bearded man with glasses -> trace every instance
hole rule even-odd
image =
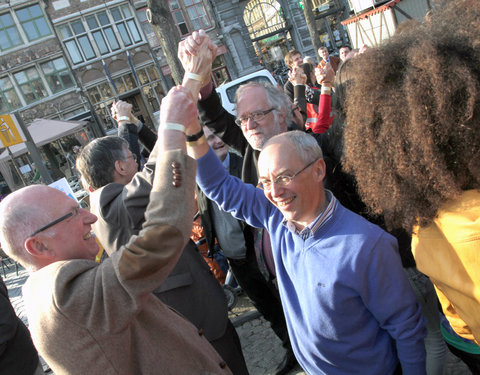
[[[251,226],[265,228],[270,233],[278,285],[291,343],[298,362],[308,374],[402,374],[425,374],[424,323],[418,302],[403,270],[398,251],[396,239],[377,226],[345,208],[330,191],[323,188],[326,167],[321,150],[314,138],[300,131],[291,131],[272,137],[264,145],[258,160],[259,185],[264,191],[227,174],[203,138],[187,143],[189,154],[197,160],[197,183],[207,196],[238,219],[246,221]]]

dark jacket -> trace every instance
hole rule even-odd
[[[2,279],[0,277],[0,373],[3,375],[32,375],[35,371],[39,363],[39,358],[28,329],[22,321],[16,314],[10,302],[7,289]]]
[[[212,208],[212,204],[215,204],[207,198],[201,189],[200,190],[197,185],[197,202],[205,237],[206,237],[208,247],[211,253],[215,253],[215,241],[216,235],[213,223],[213,217],[211,216]],[[235,153],[229,152],[230,160],[229,173],[234,176],[240,178],[242,169],[242,158]],[[249,248],[254,249],[254,233],[253,228],[249,226],[242,221],[238,220],[242,228],[245,240],[245,245],[248,251]]]
[[[228,321],[228,310],[223,291],[192,241],[189,241],[183,251],[182,255],[167,279],[154,291],[155,295],[165,303],[179,312],[197,327],[205,330],[205,335],[209,341],[216,340],[225,334]],[[145,212],[150,199],[150,194],[153,182],[157,157],[157,150],[155,147],[142,171],[137,173],[129,184],[125,185],[112,182],[90,194],[91,212],[96,214],[98,218],[97,222],[93,224],[94,231],[109,255],[127,243],[132,235],[139,233],[145,220]],[[118,129],[129,133],[128,143],[131,150],[138,141],[137,128],[132,124],[127,124],[126,128]],[[153,132],[144,140],[147,145],[150,137],[155,142],[157,137]]]

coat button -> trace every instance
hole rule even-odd
[[[179,181],[173,181],[172,183],[174,187],[179,187],[181,186],[181,182]]]
[[[204,334],[204,329],[202,328],[201,327],[198,331],[199,336],[203,336]]]
[[[178,169],[180,166],[180,164],[178,162],[174,161],[171,163],[171,165],[174,169]]]
[[[223,361],[219,363],[220,368],[225,369],[227,366],[226,362],[224,361]]]

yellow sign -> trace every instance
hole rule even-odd
[[[0,115],[0,141],[4,147],[12,146],[24,142],[21,136],[11,115]]]

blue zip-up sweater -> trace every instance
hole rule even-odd
[[[282,224],[283,216],[279,210],[267,200],[262,191],[227,174],[215,154],[211,151],[198,161],[197,182],[209,198],[220,204],[224,210],[233,212],[234,216],[256,227],[264,227],[270,233],[279,290],[293,349],[299,362],[308,374],[354,374],[385,375],[394,373],[399,358],[404,374],[425,374],[424,324],[420,307],[403,271],[395,239],[380,228],[345,208],[338,201],[332,217],[311,237],[304,240]]]

